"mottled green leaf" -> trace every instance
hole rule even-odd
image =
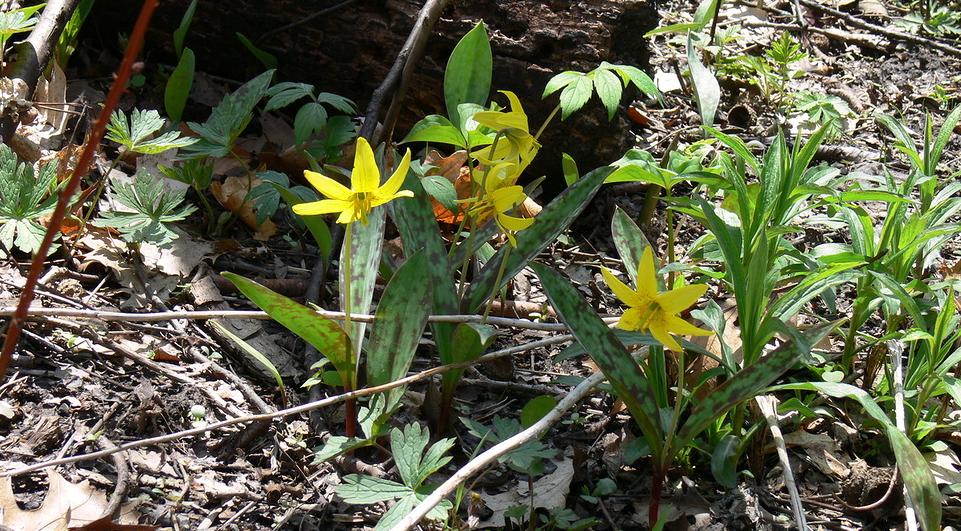
[[[635,285],[637,284],[637,268],[644,249],[650,247],[650,243],[640,229],[621,208],[617,206],[612,221],[612,238],[628,275]]]

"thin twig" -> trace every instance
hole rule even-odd
[[[205,426],[146,439],[137,440],[120,445],[114,450],[105,450],[46,461],[17,469],[0,472],[0,477],[16,476],[55,466],[97,459],[122,451],[169,442],[218,430],[238,424],[276,419],[307,412],[320,408],[338,404],[348,400],[371,395],[407,385],[453,370],[466,368],[475,364],[486,362],[537,348],[550,346],[574,340],[573,335],[562,335],[496,351],[482,356],[472,361],[439,366],[378,386],[365,388],[297,406],[269,413],[239,416]]]
[[[764,415],[774,440],[778,456],[782,469],[782,475],[785,485],[790,497],[790,502],[797,526],[800,531],[806,531],[808,527],[804,511],[791,467],[784,439],[778,423],[775,398],[771,396],[756,396],[755,400]]]
[[[330,14],[357,1],[355,0],[345,0],[336,4],[313,13],[297,21],[270,30],[260,35],[257,40],[261,42],[268,37],[297,27],[323,16]]]
[[[272,318],[265,312],[250,310],[219,310],[152,312],[141,313],[62,308],[33,307],[26,312],[25,319],[54,317],[61,318],[72,318],[95,319],[107,321],[142,322],[159,322],[176,320],[247,319],[268,320]],[[485,322],[490,325],[524,329],[546,331],[568,331],[568,325],[561,323],[547,323],[518,319],[498,317],[488,317]],[[481,323],[485,321],[482,315],[430,315],[427,322],[454,323]],[[345,316],[344,312],[321,310],[315,310],[320,316],[335,320],[344,320]],[[376,320],[373,314],[352,314],[350,319],[354,322],[372,323]],[[9,317],[15,314],[16,310],[12,308],[0,308],[0,317]],[[619,317],[603,317],[606,323],[617,321]]]
[[[584,380],[567,395],[550,411],[538,421],[526,429],[492,447],[467,463],[419,504],[403,519],[393,527],[391,531],[406,531],[411,529],[439,503],[454,492],[457,487],[482,470],[498,458],[532,440],[541,437],[546,431],[563,417],[565,413],[591,392],[594,387],[604,381],[604,374],[599,372]]]
[[[54,239],[58,236],[69,204],[79,186],[82,177],[88,173],[96,151],[106,131],[108,121],[122,94],[125,90],[130,77],[133,64],[141,49],[146,31],[159,0],[145,0],[130,37],[119,69],[96,122],[91,129],[84,148],[66,185],[61,189],[56,206],[47,223],[47,230],[43,239],[34,254],[26,281],[16,311],[9,324],[0,355],[0,380],[4,376],[18,342],[27,311],[32,303],[37,282]]]
[[[906,33],[890,29],[870,23],[844,12],[828,6],[814,0],[799,0],[801,4],[813,9],[815,9],[839,18],[854,26],[866,29],[892,39],[923,45],[957,57],[961,57],[961,49],[947,44],[943,42],[916,35]]]
[[[434,24],[449,0],[427,0],[421,9],[406,41],[390,69],[382,82],[373,93],[371,100],[366,110],[363,124],[358,135],[370,140],[371,145],[378,145],[382,139],[376,132],[379,114],[387,97],[391,95],[401,82],[407,65],[410,60],[416,60],[422,53]]]

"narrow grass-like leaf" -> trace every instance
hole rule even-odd
[[[720,100],[720,87],[716,77],[701,61],[698,57],[698,50],[693,46],[692,39],[689,34],[687,48],[688,65],[691,72],[699,111],[703,125],[713,125]]]
[[[238,345],[242,350],[253,358],[267,370],[276,381],[281,391],[285,391],[285,386],[281,376],[277,368],[265,355],[221,324],[215,320],[212,320],[208,323],[222,334]]]
[[[591,171],[558,196],[535,218],[535,222],[528,228],[518,233],[516,246],[510,253],[498,290],[505,285],[536,256],[559,236],[583,210],[611,172],[612,167],[603,167]],[[466,298],[469,302],[469,311],[477,311],[494,291],[502,256],[508,251],[506,246],[500,249],[495,257],[490,260],[474,280],[469,289]]]
[[[807,355],[811,344],[815,344],[835,329],[841,322],[835,321],[800,333],[779,348],[739,371],[713,391],[698,400],[674,440],[672,448],[667,451],[684,448],[719,416],[760,393],[780,376],[796,364],[801,357]]]
[[[165,110],[172,121],[177,123],[181,120],[192,86],[195,73],[195,59],[194,52],[189,48],[185,48],[177,65],[168,79],[165,89],[164,98]]]
[[[486,104],[491,85],[493,60],[491,47],[485,24],[480,21],[475,27],[462,37],[452,52],[445,70],[444,85],[444,94],[447,111],[453,122],[460,123],[458,105],[465,103]]]
[[[351,380],[346,377],[354,373],[353,360],[349,353],[347,337],[339,324],[294,301],[242,276],[227,272],[221,274],[233,283],[239,290],[273,319],[312,345],[332,363],[345,382]]]
[[[627,273],[635,285],[637,284],[637,266],[645,248],[650,247],[650,243],[639,227],[634,222],[621,208],[617,206],[612,221],[612,238]]]
[[[848,398],[857,400],[868,414],[883,426],[896,458],[898,468],[901,474],[909,496],[913,502],[924,530],[931,531],[941,529],[942,498],[933,475],[925,459],[912,442],[901,432],[867,392],[859,388],[843,383],[821,382],[804,382],[774,386],[771,391],[788,390],[798,390],[817,391],[835,398]]]
[[[641,429],[653,455],[660,455],[663,444],[663,437],[658,406],[654,398],[655,394],[650,383],[635,360],[607,326],[567,280],[551,269],[541,264],[531,264],[538,276],[551,303],[563,321],[601,369]]]

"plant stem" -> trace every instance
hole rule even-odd
[[[87,224],[92,216],[95,209],[104,190],[107,181],[110,175],[119,163],[119,156],[113,160],[105,173],[101,178],[98,184],[98,186],[92,198],[92,202],[86,213],[81,220],[80,226],[77,233],[77,242],[81,238]]]
[[[662,490],[666,472],[660,464],[656,464],[656,469],[652,470],[651,485],[651,492],[649,506],[649,526],[653,528],[658,519],[659,507],[661,496],[661,490]]]
[[[493,290],[488,300],[488,302],[483,315],[483,321],[485,324],[492,308],[495,299],[499,290],[499,286],[504,276],[508,260],[513,247],[508,244],[506,251],[499,267],[497,276],[494,285]]]
[[[343,280],[342,292],[343,300],[342,306],[345,313],[344,327],[348,340],[348,355],[353,358],[354,352],[352,334],[353,330],[351,319],[351,289],[350,291],[352,273],[351,266],[352,242],[352,230],[353,222],[346,223],[341,264]],[[345,432],[348,437],[353,437],[356,432],[356,402],[353,398],[345,402]],[[356,362],[346,364],[352,369],[346,380],[343,384],[345,391],[351,391],[355,388],[356,371]]]
[[[547,126],[553,119],[561,109],[561,105],[558,103],[545,120],[535,134],[534,137],[535,140],[539,139],[539,138],[546,128]]]
[[[667,247],[668,263],[673,264],[676,260],[675,250],[676,236],[676,229],[674,225],[674,213],[668,206],[666,213],[667,235]],[[669,290],[674,288],[675,272],[671,271],[668,275],[668,280],[666,288]]]

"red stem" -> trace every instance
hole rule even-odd
[[[348,437],[354,437],[356,434],[357,411],[356,413],[356,400],[352,398],[345,402],[345,435]],[[349,391],[345,387],[345,392]]]
[[[661,499],[661,493],[665,476],[665,474],[660,470],[652,470],[651,487],[651,495],[649,507],[649,525],[652,529],[657,522],[659,511],[659,507]]]
[[[70,199],[78,189],[81,179],[88,173],[95,153],[104,135],[109,119],[128,83],[133,65],[141,49],[150,20],[159,0],[145,0],[129,40],[120,66],[103,107],[93,127],[75,168],[66,186],[61,190],[56,207],[50,219],[47,231],[39,249],[34,254],[26,281],[15,313],[9,325],[0,355],[0,382],[4,379],[14,351],[17,345],[31,303],[35,295],[35,289],[43,269],[46,258],[54,239],[60,232]]]

